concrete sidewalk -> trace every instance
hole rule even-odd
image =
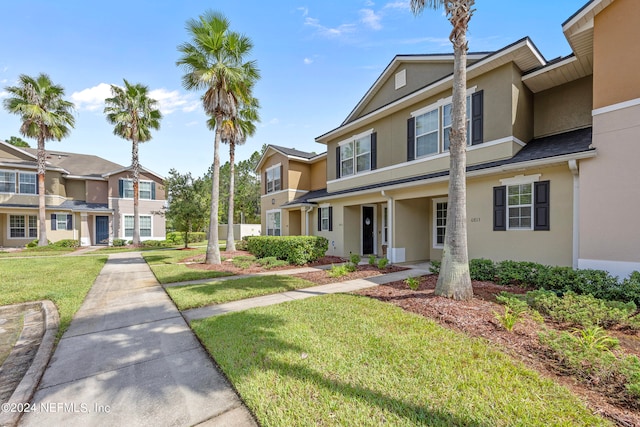
[[[427,268],[420,268],[423,266],[407,266],[407,270],[367,278],[316,286],[297,290],[262,296],[247,299],[182,311],[183,316],[189,321],[220,315],[226,313],[240,311],[252,308],[272,305],[294,300],[298,300],[321,295],[344,292],[352,292],[361,289],[395,281],[403,280],[409,277],[415,277],[430,274]],[[285,274],[287,271],[277,271],[270,274]]]
[[[217,369],[163,289],[158,283],[140,254],[135,252],[111,255],[67,331],[61,339],[32,401],[38,411],[24,414],[20,425],[110,426],[115,425],[140,426],[185,426],[196,425],[219,426],[256,426],[255,421],[225,378]]]

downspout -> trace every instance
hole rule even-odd
[[[573,263],[573,268],[578,269],[579,247],[579,188],[580,190],[579,181],[579,170],[577,161],[574,159],[568,161],[568,166],[573,176],[573,239],[572,243]]]
[[[388,232],[387,239],[387,257],[392,265],[395,261],[395,256],[392,243],[393,241],[394,224],[393,219],[393,198],[386,194],[384,190],[381,190],[381,195],[387,199],[387,211],[388,215],[387,220],[387,228]]]
[[[305,235],[307,236],[311,235],[308,233],[310,232],[309,225],[309,215],[312,210],[313,210],[313,206],[308,206],[306,210],[304,211],[305,213]]]

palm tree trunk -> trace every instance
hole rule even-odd
[[[140,234],[139,211],[139,166],[138,143],[135,137],[132,141],[132,158],[133,180],[133,208],[134,220],[133,237],[132,242],[134,246],[140,246]]]
[[[462,1],[452,6],[446,2],[446,11],[454,28],[450,37],[454,47],[454,65],[452,127],[450,135],[450,168],[448,204],[444,248],[441,268],[434,294],[458,300],[469,300],[473,297],[473,293],[469,271],[467,238],[466,197],[466,73],[467,48],[466,31],[470,14],[464,14],[466,2]]]
[[[41,134],[38,138],[37,153],[37,159],[38,167],[37,165],[38,183],[38,200],[39,208],[38,212],[39,222],[39,235],[38,246],[47,246],[48,242],[46,228],[46,201],[45,178],[46,161],[45,142],[42,131]]]
[[[207,251],[206,250],[205,264],[221,264],[219,245],[218,220],[219,198],[220,165],[219,154],[219,150],[221,138],[221,134],[222,116],[216,115],[216,121],[214,147],[214,155],[212,175],[211,206],[209,227]]]
[[[235,180],[234,174],[235,166],[235,143],[231,140],[229,143],[230,165],[229,195],[228,206],[228,225],[227,229],[226,246],[226,251],[235,251],[234,228],[234,202]]]

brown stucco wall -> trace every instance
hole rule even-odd
[[[109,191],[109,183],[106,181],[101,181],[87,180],[85,184],[86,190],[86,201],[90,203],[108,203]],[[158,193],[158,189],[156,189],[156,193]],[[117,186],[117,180],[116,183]]]
[[[288,169],[288,158],[285,156],[277,152],[273,152],[264,162],[260,170],[261,182],[261,194],[266,194],[266,181],[264,178],[265,171],[270,168],[280,163],[283,167],[282,186],[283,189],[289,188]]]
[[[593,83],[592,75],[578,80],[534,94],[534,137],[541,137],[592,125]]]
[[[86,200],[86,194],[85,181],[75,180],[70,180],[65,180],[66,194],[68,199],[75,200]]]
[[[288,176],[286,182],[288,182],[288,186],[284,188],[304,190],[308,191],[311,185],[310,166],[307,164],[291,160],[289,160],[287,170],[288,170],[287,174]]]
[[[616,0],[594,18],[594,84],[593,107],[595,109],[630,100],[640,98],[640,84],[638,84],[638,70],[640,66],[640,49],[636,46],[640,36],[640,3],[636,0]]]
[[[327,163],[326,158],[316,162],[311,165],[311,181],[310,190],[312,191],[321,189],[326,188],[327,174]]]

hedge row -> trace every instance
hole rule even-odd
[[[328,248],[328,239],[318,236],[249,236],[247,239],[247,250],[252,254],[258,258],[274,257],[278,259],[287,261],[291,264],[302,265],[316,260],[324,256]]]
[[[172,244],[179,245],[184,243],[184,232],[170,232],[166,234],[166,240]],[[196,243],[204,241],[207,239],[207,233],[203,232],[188,232],[188,243]]]
[[[583,269],[574,269],[570,267],[548,266],[532,262],[504,261],[496,263],[486,259],[472,259],[469,263],[471,280],[492,281],[502,285],[517,285],[528,286],[538,289],[550,290],[560,294],[571,291],[577,294],[589,294],[597,298],[612,301],[633,302],[640,306],[640,272],[635,271],[620,283],[616,277],[603,270]],[[439,273],[440,263],[436,261],[432,263],[431,272]]]

